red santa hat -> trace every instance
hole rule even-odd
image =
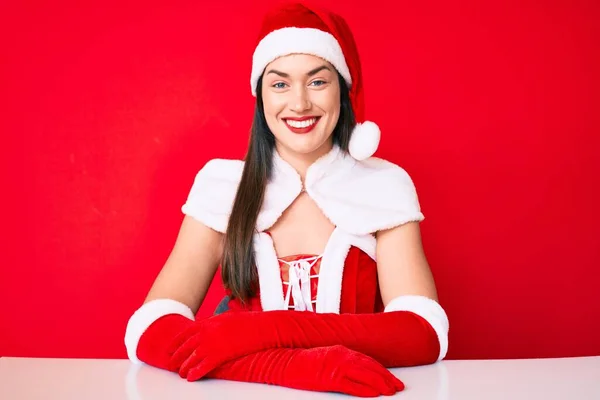
[[[268,64],[279,57],[291,54],[311,54],[322,58],[332,64],[342,76],[350,88],[350,99],[357,124],[352,133],[349,146],[350,155],[359,160],[369,158],[377,149],[380,138],[380,129],[375,123],[365,120],[363,87],[361,67],[358,51],[351,31],[345,20],[340,16],[317,7],[298,3],[292,3],[275,8],[265,16],[259,36],[259,42],[254,52],[251,76],[252,95],[256,96],[257,82]]]

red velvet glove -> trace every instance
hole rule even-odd
[[[371,358],[362,354],[338,345],[334,346],[309,349],[291,349],[285,348],[271,349],[248,355],[225,364],[207,374],[206,377],[230,380],[269,384],[304,390],[331,392],[339,392],[360,397],[376,397],[382,395],[392,395],[404,389],[404,384],[383,366]]]
[[[391,304],[398,305],[398,309],[406,308],[419,309],[419,314],[413,311],[394,311],[371,314],[319,314],[310,312],[282,311],[226,313],[198,322],[200,329],[173,353],[172,361],[181,366],[179,374],[189,380],[197,380],[219,366],[243,356],[271,348],[309,348],[341,345],[369,356],[388,367],[412,366],[432,363],[445,356],[447,341],[442,335],[447,335],[448,320],[445,313],[436,301],[417,296],[407,296],[393,300]]]

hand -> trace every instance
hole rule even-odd
[[[204,319],[195,321],[194,326],[186,331],[186,335],[180,335],[178,341],[174,341],[169,345],[170,357],[169,364],[172,369],[178,370],[181,377],[186,378],[189,368],[182,365],[194,355],[196,359],[211,359],[208,354],[215,354],[230,355],[225,359],[219,359],[219,362],[212,362],[211,369],[227,361],[268,348],[250,348],[247,352],[241,353],[237,352],[233,355],[228,351],[228,344],[238,331],[240,325],[244,325],[248,322],[249,312],[227,312]]]
[[[330,392],[338,392],[361,397],[376,397],[382,395],[392,395],[404,389],[404,384],[390,372],[378,362],[365,355],[342,346],[339,345],[309,349],[290,349],[286,348],[270,349],[245,356],[222,365],[211,371],[205,371],[202,366],[191,369],[187,376],[188,381],[194,381],[205,377],[277,385],[297,389]]]
[[[278,327],[287,322],[287,329],[295,328],[307,334],[309,330],[306,326],[302,327],[296,319],[305,314],[317,315],[311,312],[285,311],[262,311],[258,312],[230,312],[213,316],[195,323],[194,327],[187,332],[194,332],[186,336],[186,340],[178,343],[173,348],[170,364],[177,367],[182,378],[186,378],[190,369],[202,365],[202,370],[210,371],[227,362],[254,353],[274,348],[303,348],[322,347],[339,344],[340,343],[327,343],[323,345],[313,346],[304,343],[292,344],[277,339],[282,338],[278,333],[273,318],[283,317],[287,318],[281,324],[275,323]]]

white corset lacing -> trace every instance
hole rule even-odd
[[[311,269],[314,265],[322,256],[322,255],[303,259],[289,262],[284,260],[280,260],[289,266],[289,282],[284,282],[284,285],[288,285],[285,298],[285,303],[288,309],[293,308],[297,311],[313,311],[313,305],[310,279],[319,276],[317,275],[310,275]],[[290,306],[290,294],[293,299],[294,306]]]

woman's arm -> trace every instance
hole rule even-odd
[[[415,295],[422,296],[438,301],[435,283],[423,249],[418,222],[410,222],[385,231],[377,232],[377,270],[381,294],[384,305],[388,306],[392,300],[404,295]]]
[[[188,306],[195,315],[204,299],[221,260],[223,249],[222,234],[211,229],[191,217],[186,215],[183,220],[174,246],[168,258],[156,279],[146,298],[145,303],[156,299],[165,298],[176,300]]]
[[[150,290],[143,305],[129,319],[125,336],[125,342],[129,359],[134,362],[143,362],[166,369],[175,370],[179,367],[168,362],[175,346],[191,335],[195,316],[206,294],[220,262],[222,251],[222,235],[189,216],[185,216],[173,249]]]

